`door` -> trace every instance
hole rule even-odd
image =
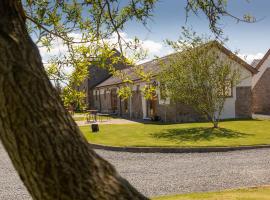
[[[154,118],[152,117],[156,116],[157,102],[157,98],[156,96],[151,99],[147,100],[146,101],[146,116],[149,118]]]

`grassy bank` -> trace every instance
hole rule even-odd
[[[167,196],[155,198],[152,199],[155,200],[269,200],[270,198],[270,187],[258,187],[256,188],[241,189],[235,190],[231,190],[220,192],[200,193],[189,194],[183,195]]]

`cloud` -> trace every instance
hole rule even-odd
[[[163,45],[161,43],[150,40],[144,40],[146,41],[142,41],[142,47],[150,53],[152,54],[156,53],[160,53],[161,49],[162,51]]]
[[[50,59],[51,58],[55,56],[62,56],[66,54],[68,50],[67,46],[64,45],[62,41],[57,40],[53,42],[52,43],[52,44],[50,48],[49,47],[49,51],[47,47],[39,47],[40,54],[44,63],[47,63]]]
[[[262,53],[258,53],[254,54],[239,54],[237,55],[248,63],[251,64],[254,59],[260,59],[265,55]]]
[[[169,54],[173,52],[173,51],[170,47],[166,46],[161,42],[148,39],[146,40],[141,40],[141,47],[148,52],[148,55],[146,59],[142,60],[141,60],[137,63],[142,63],[153,59],[156,57],[161,57]],[[39,48],[41,56],[44,63],[47,63],[50,58],[54,56],[62,56],[66,54],[68,50],[67,48],[60,39],[56,39],[52,44],[52,45],[49,52],[46,47],[41,47]],[[248,54],[242,53],[244,54],[238,54],[239,57],[243,59],[250,64],[251,64],[254,59],[260,59],[265,55],[262,53]],[[130,37],[127,33],[123,32],[119,33],[123,39],[127,42],[132,42],[134,38]],[[116,33],[114,33],[110,39],[106,40],[108,42],[112,44],[114,44],[118,42],[117,38],[118,38]],[[70,33],[69,36],[74,38],[76,40],[80,40],[80,39],[82,35],[81,33],[77,33],[73,32],[75,33]]]
[[[148,39],[146,40],[141,40],[141,47],[145,50],[146,50],[148,54],[146,59],[139,61],[139,63],[141,63],[154,59],[156,56],[161,57],[168,54],[172,52],[172,50],[167,47],[165,47],[163,43]],[[49,59],[53,57],[54,56],[61,56],[65,55],[68,51],[67,47],[66,47],[60,39],[55,39],[57,40],[53,41],[49,51],[48,51],[46,47],[39,47],[40,53],[42,57],[42,59],[44,63],[48,63]],[[134,41],[134,38],[129,37],[127,33],[123,32],[119,33],[123,39],[127,42],[131,42]],[[118,42],[117,38],[118,38],[116,33],[114,33],[110,39],[106,40],[108,42],[112,44],[114,44]],[[76,40],[80,40],[80,39],[82,35],[79,33],[71,33],[69,36],[73,37]]]
[[[141,40],[140,43],[141,47],[148,52],[149,56],[153,57],[155,54],[159,55],[165,49],[163,49],[164,47],[162,43],[152,40],[146,39],[148,40]],[[123,32],[119,33],[125,42],[130,42],[134,41],[134,38],[129,37],[127,33]],[[116,33],[115,32],[109,40],[107,40],[107,41],[113,44],[117,43],[118,40],[117,39],[118,37]]]

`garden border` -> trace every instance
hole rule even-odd
[[[124,152],[139,153],[200,153],[221,152],[225,152],[241,150],[248,150],[255,149],[270,148],[270,145],[264,145],[244,146],[237,146],[233,147],[229,146],[225,147],[182,147],[184,148],[176,147],[129,147],[109,146],[91,143],[89,143],[91,148],[112,151]]]

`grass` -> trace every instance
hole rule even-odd
[[[155,198],[152,199],[155,200],[269,200],[270,198],[270,187],[253,187],[255,188],[241,189],[233,190],[229,190],[221,192],[198,193],[181,195],[171,196],[167,196]]]
[[[208,123],[192,123],[159,125],[161,124],[140,124],[110,125],[100,125],[100,132],[96,133],[92,133],[89,126],[81,127],[81,129],[89,142],[106,145],[117,146],[147,146],[180,147],[226,146],[256,145],[270,144],[270,121],[252,120],[239,120],[237,121],[225,121],[220,123],[220,129],[215,129],[211,128],[212,124]]]

